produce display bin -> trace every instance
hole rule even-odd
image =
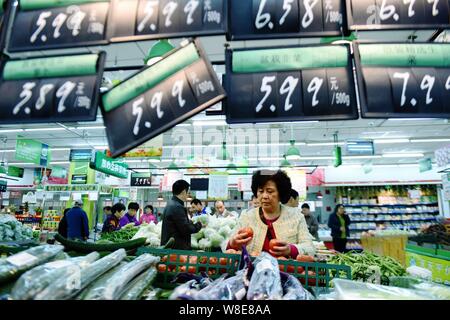
[[[147,253],[161,257],[161,261],[158,265],[158,275],[155,282],[158,287],[166,289],[178,286],[171,282],[179,272],[188,272],[197,274],[202,271],[206,272],[210,278],[216,279],[225,273],[233,275],[237,272],[240,264],[241,258],[241,254],[226,254],[219,252],[207,252],[176,250],[143,247],[138,249],[137,255]],[[329,288],[332,278],[340,278],[351,279],[351,269],[349,266],[312,262],[300,262],[293,260],[278,260],[280,271],[289,273],[298,278],[305,288],[318,287]],[[252,260],[256,259],[252,256]]]
[[[440,249],[436,248],[427,248],[410,244],[409,243],[406,247],[407,266],[416,266],[424,268],[430,270],[432,273],[432,280],[439,283],[450,285],[450,251]]]
[[[373,253],[382,256],[388,256],[393,258],[399,262],[404,266],[406,266],[406,255],[405,248],[408,241],[408,235],[397,235],[395,236],[389,236],[361,237],[361,244],[365,251]]]

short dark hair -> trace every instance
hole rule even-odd
[[[294,189],[291,189],[290,193],[290,197],[294,199],[297,199],[299,197],[299,193]]]
[[[128,205],[128,210],[132,209],[137,210],[139,210],[140,207],[138,203],[134,202],[130,202]]]
[[[122,203],[117,203],[112,206],[111,210],[113,214],[117,212],[124,211],[125,211],[126,208],[124,204]]]
[[[334,209],[334,212],[332,213],[337,214],[339,208],[342,207],[345,209],[345,206],[342,204],[337,204]]]
[[[154,209],[152,205],[146,205],[144,208],[144,212],[145,210],[145,209],[149,208],[152,212],[153,214],[154,210]]]
[[[280,198],[280,202],[284,204],[288,202],[290,198],[290,190],[292,189],[292,185],[289,177],[285,172],[280,170],[276,171],[268,170],[257,170],[253,175],[251,188],[254,195],[257,196],[258,189],[265,186],[269,181],[273,181],[275,183]]]
[[[107,206],[103,207],[103,210],[106,211],[106,210],[111,211],[112,207],[110,206]]]
[[[302,203],[301,209],[306,208],[306,209],[310,209],[310,208],[309,204],[305,203],[303,205]]]
[[[177,180],[172,186],[172,191],[173,195],[177,196],[177,195],[181,194],[184,190],[188,191],[190,187],[190,185],[187,181],[183,180]]]
[[[193,199],[191,202],[191,204],[198,205],[202,205],[202,202],[198,199]]]

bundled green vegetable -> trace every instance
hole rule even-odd
[[[345,254],[339,254],[331,258],[328,262],[331,264],[338,264],[350,266],[352,271],[352,279],[367,282],[375,282],[380,281],[381,284],[389,285],[389,277],[398,276],[403,276],[406,272],[405,268],[397,261],[391,257],[379,256],[368,252],[358,253],[350,252]]]
[[[138,300],[142,295],[147,288],[151,285],[157,274],[156,268],[151,268],[140,275],[133,280],[128,286],[124,293],[120,299],[123,300]]]
[[[23,273],[41,264],[48,262],[64,250],[64,247],[60,245],[44,245],[42,246],[34,247],[9,257],[5,259],[0,259],[0,284],[9,281],[13,280],[17,278]]]
[[[139,230],[139,227],[135,227],[133,223],[130,223],[125,226],[119,230],[114,232],[102,233],[101,238],[101,240],[108,240],[114,242],[122,242],[131,240]]]
[[[50,262],[39,266],[32,269],[23,274],[15,284],[11,292],[11,295],[14,300],[27,300],[34,299],[36,295],[56,281],[62,278],[65,281],[73,274],[74,270],[80,270],[85,268],[100,257],[98,253],[92,253],[84,257],[80,257]]]
[[[155,265],[159,262],[160,258],[153,256],[149,254],[142,254],[134,260],[118,270],[117,272],[112,275],[104,285],[92,289],[89,293],[85,298],[87,300],[116,300],[122,295],[125,288],[130,281],[139,274],[151,266]]]
[[[124,249],[120,249],[112,253],[76,272],[79,278],[75,286],[67,283],[67,278],[70,278],[70,275],[57,279],[43,291],[36,296],[36,300],[64,300],[72,298],[75,296],[85,288],[93,281],[106,272],[118,264],[126,257],[126,253]]]
[[[29,227],[24,225],[20,222],[13,216],[8,214],[0,214],[0,242],[17,241],[33,239],[33,230]]]

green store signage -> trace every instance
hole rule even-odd
[[[24,175],[24,169],[22,168],[17,167],[13,166],[8,166],[8,168],[7,175],[11,177],[15,177],[22,178]]]
[[[113,176],[120,178],[128,178],[128,165],[126,164],[107,157],[104,153],[100,152],[96,152],[94,161],[90,162],[90,168],[97,171]]]
[[[34,140],[26,139],[17,139],[16,146],[16,156],[15,154],[16,159],[27,162],[36,164],[42,166],[48,166],[50,159],[50,153],[49,146],[40,142]]]

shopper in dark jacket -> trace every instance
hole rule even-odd
[[[86,213],[81,207],[83,203],[76,201],[74,207],[68,211],[66,215],[67,217],[67,238],[72,239],[87,240],[89,236],[89,229],[88,218]]]
[[[63,213],[63,216],[59,223],[58,228],[58,233],[65,238],[67,238],[67,215],[66,217],[67,212],[71,210],[70,208],[66,208]]]
[[[126,208],[124,204],[120,203],[117,203],[112,206],[111,211],[111,215],[108,216],[105,221],[102,229],[102,233],[112,232],[120,229],[119,221],[123,216],[125,212]]]
[[[183,180],[178,180],[173,184],[172,189],[173,197],[167,204],[164,210],[163,216],[161,240],[161,245],[165,245],[172,236],[176,240],[173,249],[187,250],[191,250],[191,234],[199,232],[202,227],[201,223],[194,224],[189,220],[187,210],[184,206],[184,204],[187,200],[190,184]]]
[[[333,241],[334,249],[339,252],[346,252],[347,239],[350,233],[349,226],[351,224],[351,220],[345,212],[345,208],[342,204],[338,204],[335,208],[334,212],[329,217],[328,225],[331,229],[331,234]]]

